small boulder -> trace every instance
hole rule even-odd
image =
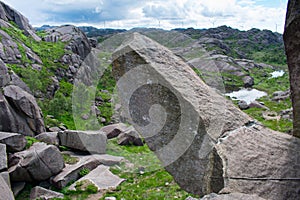
[[[10,164],[10,168],[8,170],[10,177],[12,181],[26,181],[24,182],[41,181],[46,180],[52,176],[57,174],[63,169],[64,165],[64,161],[62,156],[60,152],[56,146],[52,145],[47,145],[44,143],[34,143],[29,149],[21,152],[16,153],[11,156],[9,160]]]
[[[249,104],[249,108],[262,108],[263,109],[268,110],[270,109],[261,103],[257,101],[254,101]]]
[[[31,190],[30,196],[30,200],[37,200],[35,199],[42,200],[46,200],[55,199],[53,198],[58,199],[56,198],[60,199],[64,198],[64,195],[61,193],[60,193],[50,190],[37,186],[35,187]]]
[[[250,76],[246,76],[242,78],[243,84],[244,82],[244,87],[247,88],[252,87],[254,84],[254,78]]]
[[[36,139],[40,141],[45,143],[50,144],[57,146],[59,145],[59,143],[58,132],[45,132],[40,134],[34,137],[36,138]]]
[[[120,123],[116,124],[114,124],[102,127],[100,130],[104,132],[106,135],[108,139],[114,138],[119,136],[120,133],[124,132],[127,128],[126,124]]]
[[[273,93],[273,97],[272,100],[275,101],[280,101],[285,100],[289,98],[290,98],[290,90],[286,90],[288,91],[277,91]]]
[[[136,130],[132,127],[132,126],[128,128],[122,133],[118,136],[118,144],[121,145],[129,145],[142,146],[144,145],[143,141],[140,137]]]
[[[122,179],[115,175],[110,172],[109,167],[102,165],[101,165],[99,166],[88,174],[77,181],[68,188],[71,190],[76,190],[76,188],[75,186],[81,184],[79,183],[87,182],[91,184],[94,184],[98,189],[98,191],[103,190],[114,189],[126,179]],[[85,188],[80,188],[83,189]]]
[[[249,108],[249,106],[246,101],[242,100],[241,99],[238,103],[238,107],[242,110],[245,110]]]
[[[14,133],[0,132],[0,143],[5,144],[6,144],[7,150],[10,152],[15,152],[22,151],[25,147],[27,143],[26,139],[25,139],[24,135],[18,134],[19,133]]]
[[[105,154],[106,150],[107,137],[106,136],[104,132],[100,131],[79,131],[68,130],[60,132],[58,134],[60,140],[60,144],[67,147],[82,151],[86,151],[92,153]]]

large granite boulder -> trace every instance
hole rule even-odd
[[[249,117],[204,83],[188,65],[180,58],[176,56],[169,50],[148,38],[137,33],[134,33],[131,38],[116,50],[113,56],[113,73],[118,82],[117,85],[120,100],[127,119],[144,138],[150,149],[154,151],[165,167],[173,176],[182,188],[190,192],[201,194],[220,191],[224,186],[223,169],[223,164],[221,159],[214,149],[214,145],[224,132],[236,129],[251,121]]]
[[[183,60],[175,56],[166,48],[146,37],[136,33],[115,51],[113,58],[113,73],[117,80],[117,88],[125,119],[129,121],[144,138],[149,147],[158,157],[166,168],[182,188],[190,192],[203,195],[213,192],[231,193],[236,192],[251,194],[257,193],[262,198],[278,200],[283,199],[296,199],[299,194],[299,175],[300,145],[300,139],[264,128],[257,124],[250,118],[222,96],[206,85]]]
[[[264,200],[264,199],[256,195],[251,195],[240,193],[234,193],[218,195],[214,193],[207,195],[200,199],[201,200]],[[193,200],[193,199],[185,199],[188,200]],[[197,200],[195,198],[194,200]]]
[[[19,133],[14,133],[0,132],[0,143],[5,144],[9,152],[15,152],[22,151],[25,147],[27,143],[27,141],[24,136],[25,135],[17,134]]]
[[[28,19],[16,10],[14,9],[2,2],[0,2],[0,19],[1,19],[6,22],[10,22],[11,21],[18,25],[19,28],[23,30],[25,34],[30,36],[37,41],[38,41],[42,40],[35,34],[35,30],[33,28],[29,23]]]
[[[74,149],[82,151],[86,151],[92,153],[105,154],[106,152],[106,148],[107,138],[105,134],[101,131],[80,131],[67,130],[59,132],[58,131],[58,135],[60,142],[61,145]]]
[[[300,19],[300,2],[296,0],[289,0],[288,5],[286,18],[284,34],[283,36],[285,45],[285,49],[287,57],[287,61],[289,70],[290,82],[291,92],[291,96],[293,107],[293,134],[298,137],[300,137],[300,87],[299,89],[300,81],[300,52],[299,48],[300,42],[300,25],[299,27]]]
[[[23,181],[27,182],[48,180],[47,179],[59,173],[63,169],[64,165],[64,161],[62,156],[59,150],[56,146],[51,145],[47,145],[44,143],[34,143],[29,149],[24,151],[13,154],[9,159],[9,166],[10,166],[8,170],[12,181],[20,182]]]

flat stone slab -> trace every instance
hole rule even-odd
[[[220,194],[222,195],[214,194],[215,193],[207,195],[200,199],[201,200],[264,200],[264,199],[260,197],[255,194],[252,195],[240,193]],[[191,200],[193,200],[192,198]],[[196,200],[195,198],[194,200]]]
[[[61,193],[56,192],[51,190],[46,189],[39,186],[34,187],[31,191],[30,196],[30,200],[43,199],[47,199],[45,200],[57,198],[60,199],[64,198],[64,195]]]
[[[60,145],[61,145],[78,150],[82,151],[86,151],[92,153],[105,154],[106,150],[107,138],[105,133],[101,131],[82,131],[64,130],[66,131],[58,132],[58,136],[60,141]]]
[[[69,190],[76,190],[75,186],[76,186],[77,183],[87,180],[89,182],[95,185],[98,189],[98,191],[103,190],[112,190],[116,189],[117,186],[122,183],[125,179],[122,179],[115,175],[110,172],[109,167],[102,165],[99,166],[88,174],[77,181],[69,187]]]
[[[66,186],[69,182],[74,181],[80,178],[79,172],[84,168],[87,169],[92,170],[94,169],[101,164],[108,165],[112,165],[120,163],[120,162],[125,159],[122,157],[118,157],[104,154],[100,155],[99,154],[89,155],[77,155],[73,153],[73,155],[71,152],[71,156],[76,157],[80,160],[76,163],[72,165],[66,164],[66,167],[57,175],[52,179],[52,182],[54,186],[61,189],[62,188]]]
[[[27,143],[27,139],[26,141],[25,136],[20,134],[16,133],[0,132],[0,143],[5,144],[6,144],[8,152],[15,152],[22,151],[25,147]]]

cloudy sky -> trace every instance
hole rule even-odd
[[[40,26],[45,24],[54,25],[68,24],[83,25],[91,25],[100,28],[124,28],[129,29],[135,27],[149,27],[169,29],[180,27],[208,28],[226,25],[243,30],[247,30],[252,28],[267,29],[279,32],[283,32],[287,0],[4,0],[2,1],[17,9],[29,19],[31,24],[35,26]]]

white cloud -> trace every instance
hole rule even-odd
[[[257,28],[262,29],[270,29],[274,31],[283,32],[287,0],[277,0],[269,1],[269,5],[262,3],[268,1],[252,0],[142,0],[138,1],[134,0],[61,0],[54,1],[50,0],[42,0],[38,3],[34,0],[18,1],[20,0],[3,0],[7,3],[21,12],[28,17],[33,25],[73,23],[77,24],[81,23],[91,24],[100,27],[104,27],[104,20],[106,27],[111,26],[115,28],[149,27],[159,27],[168,29],[178,27],[185,27],[208,28],[214,26],[227,25],[234,28],[243,29]]]

